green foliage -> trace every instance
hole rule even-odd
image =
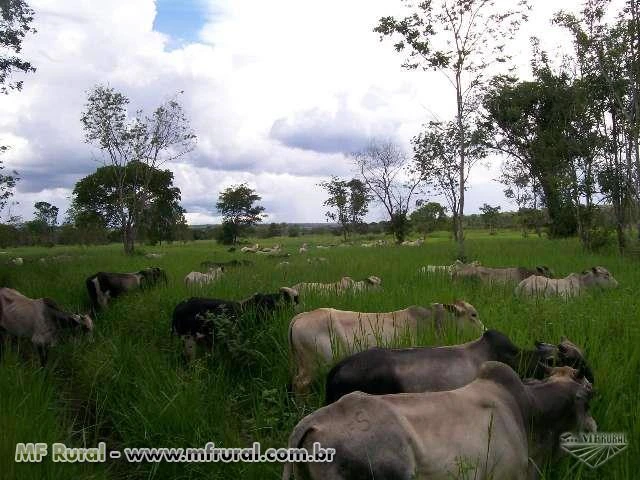
[[[236,229],[232,223],[224,221],[222,225],[218,230],[215,238],[218,243],[224,245],[231,245],[235,244],[236,240]]]
[[[186,224],[184,218],[184,209],[179,205],[180,197],[180,190],[173,186],[173,173],[169,170],[159,170],[140,162],[131,162],[124,166],[106,166],[98,168],[95,172],[77,182],[73,190],[72,207],[69,213],[70,219],[78,228],[96,232],[107,228],[122,232],[123,225],[121,205],[129,213],[134,211],[145,212],[136,218],[130,217],[125,221],[130,227],[140,232],[153,242],[175,239],[177,230]],[[135,180],[145,176],[149,180],[143,185]],[[119,182],[120,178],[125,179],[124,183]]]
[[[368,212],[368,205],[372,198],[367,189],[366,185],[360,180],[355,178],[349,181],[339,179],[338,177],[333,176],[330,181],[321,182],[319,185],[326,190],[329,197],[322,205],[333,209],[326,212],[325,215],[328,219],[338,223],[341,227],[341,232],[346,242],[350,233],[357,229],[358,225],[363,223],[364,218]]]
[[[34,214],[35,218],[41,222],[48,227],[55,227],[59,221],[57,219],[59,211],[58,207],[54,206],[47,202],[43,201],[39,201],[34,204],[35,211]]]
[[[35,29],[31,26],[35,13],[24,0],[3,0],[0,4],[0,94],[7,94],[12,90],[21,90],[23,84],[22,80],[10,82],[9,77],[16,71],[24,73],[36,72],[34,66],[20,56],[23,40],[28,33],[36,33]]]
[[[437,230],[443,230],[447,228],[448,220],[446,214],[446,208],[436,202],[426,202],[421,204],[410,216],[410,221],[413,228],[418,232],[424,234],[432,233]]]
[[[171,219],[150,232],[155,241],[167,233],[167,226],[179,221],[182,213],[170,199],[164,204],[155,202],[159,197],[151,193],[159,186],[154,184],[158,179],[158,169],[160,165],[184,156],[194,148],[196,138],[180,105],[174,97],[156,108],[151,115],[145,115],[141,109],[137,111],[134,118],[129,118],[127,110],[130,100],[121,93],[110,87],[98,85],[88,93],[88,101],[81,117],[86,143],[95,145],[101,150],[105,158],[105,165],[102,176],[111,178],[94,178],[94,187],[101,189],[98,196],[106,201],[97,200],[91,201],[86,191],[80,192],[94,208],[102,207],[109,223],[118,222],[117,227],[122,235],[124,251],[129,254],[133,253],[138,228],[147,216],[150,203],[156,203],[156,221],[165,213]],[[175,191],[166,192],[168,197],[175,196]]]
[[[254,225],[262,221],[263,216],[264,207],[259,205],[253,205],[257,202],[261,200],[260,196],[246,184],[241,184],[228,187],[220,194],[219,199],[216,205],[217,210],[223,217],[224,223],[229,225],[233,230],[233,243],[237,243],[237,239],[243,229]]]
[[[495,234],[495,232],[497,225],[498,217],[501,207],[496,205],[495,207],[485,203],[480,208],[486,228],[489,228],[491,234]]]

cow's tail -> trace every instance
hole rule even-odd
[[[313,415],[309,415],[301,420],[290,435],[288,445],[289,448],[301,448],[302,445],[307,435],[313,432],[316,428],[311,423],[315,420],[309,417]],[[284,466],[282,480],[290,480],[293,473],[293,462],[287,462]]]
[[[98,298],[95,281],[98,280],[98,274],[96,274],[86,279],[85,283],[90,300],[92,309],[95,311],[98,307]]]

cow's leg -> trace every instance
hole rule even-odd
[[[42,344],[38,344],[36,345],[41,365],[43,368],[46,366],[48,353],[48,349],[47,345]]]
[[[0,328],[0,362],[2,359],[4,346],[6,341],[7,341],[8,335],[7,337],[6,332],[1,326]]]
[[[192,362],[196,358],[197,348],[197,343],[196,338],[191,335],[186,335],[182,337],[183,339],[183,346],[184,350],[183,351],[185,359],[188,363]]]

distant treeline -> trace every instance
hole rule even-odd
[[[18,224],[0,224],[0,248],[24,246],[87,245],[115,243],[122,241],[122,234],[118,230],[105,228],[97,224],[90,224],[79,226],[67,223],[51,227],[35,220]],[[533,234],[546,235],[550,226],[546,210],[521,209],[517,212],[491,212],[464,216],[464,226],[469,229],[510,230],[518,230],[524,235]],[[340,226],[333,223],[317,224],[270,223],[249,227],[243,233],[243,237],[262,238],[285,237],[297,237],[309,235],[343,235]],[[180,225],[159,234],[157,230],[140,231],[140,241],[147,245],[198,240],[220,240],[223,232],[223,225],[190,226]],[[451,217],[444,215],[430,217],[411,215],[411,236],[426,236],[435,231],[451,231]],[[595,222],[599,227],[602,236],[601,243],[607,243],[614,240],[612,234],[615,227],[615,215],[609,206],[597,207]],[[363,235],[376,235],[389,233],[390,229],[389,221],[358,223],[355,233]]]

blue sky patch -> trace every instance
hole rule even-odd
[[[207,18],[203,0],[156,0],[157,13],[154,23],[153,29],[171,37],[170,48],[177,48],[187,43],[198,41],[198,34],[200,30],[206,22]]]

